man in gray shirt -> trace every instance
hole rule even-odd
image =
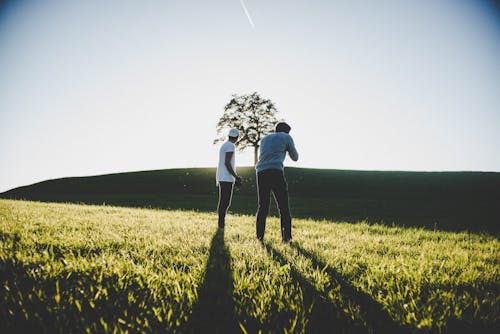
[[[281,232],[283,242],[288,242],[292,240],[291,229],[291,217],[288,198],[288,185],[285,178],[283,162],[287,152],[292,160],[298,161],[298,153],[296,149],[292,138],[289,134],[291,128],[287,123],[281,122],[276,125],[275,132],[266,136],[261,140],[259,161],[256,166],[258,195],[258,210],[256,220],[256,234],[258,239],[262,242],[264,237],[266,219],[269,212],[270,198],[271,190],[273,193],[279,209],[281,222]]]

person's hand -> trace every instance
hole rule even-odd
[[[236,176],[235,179],[235,185],[237,186],[241,186],[242,182],[242,178],[240,176]]]

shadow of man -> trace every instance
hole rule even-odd
[[[212,238],[209,256],[201,286],[198,292],[198,300],[193,307],[192,315],[185,326],[183,333],[236,333],[240,331],[236,318],[233,297],[234,284],[231,269],[231,257],[228,249],[224,242],[224,229],[218,229]]]
[[[323,333],[327,334],[334,333],[343,333],[356,334],[367,333],[366,329],[347,317],[343,313],[341,309],[339,309],[329,301],[328,296],[317,290],[315,286],[295,268],[293,263],[290,268],[291,277],[294,282],[298,283],[303,292],[304,302],[304,308],[309,311],[308,320],[305,331],[307,333]],[[291,264],[287,258],[278,250],[269,243],[263,243],[263,246],[271,258],[282,266]]]
[[[338,283],[341,287],[340,291],[347,301],[349,301],[360,306],[363,314],[364,321],[368,327],[367,331],[377,333],[400,333],[419,332],[418,330],[403,326],[392,319],[385,309],[368,294],[353,286],[349,281],[333,268],[325,263],[315,254],[303,248],[295,242],[289,245],[295,249],[298,253],[310,259],[314,267],[325,271],[332,281]]]

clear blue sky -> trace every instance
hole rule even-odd
[[[287,161],[288,166],[342,169],[399,170],[467,170],[500,171],[500,14],[493,2],[475,0],[363,1],[336,1],[244,0],[250,17],[246,15],[241,0],[200,1],[130,1],[122,0],[48,1],[8,1],[0,10],[0,191],[51,178],[179,167],[216,166],[218,146],[213,145],[216,124],[232,94],[257,92],[275,102],[281,117],[289,121],[300,156],[298,163]],[[252,150],[237,156],[237,165],[252,165]]]

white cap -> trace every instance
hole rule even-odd
[[[235,138],[239,137],[239,130],[235,128],[231,128],[228,133],[228,136],[231,137],[235,137]]]

